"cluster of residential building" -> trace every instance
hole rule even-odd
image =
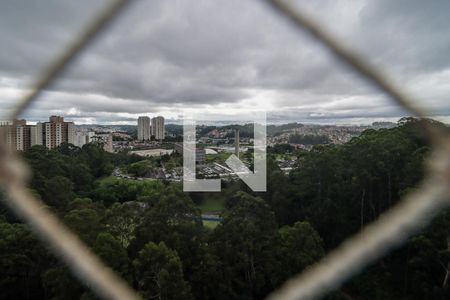
[[[156,140],[164,140],[165,136],[165,124],[164,117],[159,116],[152,118],[145,116],[139,116],[137,122],[137,139],[140,141],[148,141],[152,139],[152,136]]]
[[[1,122],[0,127],[1,133],[6,142],[7,145],[10,149],[24,151],[35,145],[43,145],[50,149],[56,148],[57,147],[64,142],[73,143],[75,132],[75,126],[73,122],[65,122],[63,117],[57,116],[51,116],[48,122],[39,122],[34,125],[29,125],[26,120],[15,120],[11,122]]]
[[[74,139],[72,143],[74,145],[81,148],[82,147],[86,144],[94,142],[102,143],[105,151],[112,152],[114,151],[113,146],[113,133],[107,132],[97,132],[88,130],[78,129],[75,133]]]
[[[351,140],[351,138],[358,136],[365,130],[372,128],[372,129],[391,128],[396,125],[394,123],[386,122],[376,122],[371,125],[359,126],[322,125],[302,125],[298,127],[285,130],[281,133],[274,136],[268,136],[268,145],[272,146],[276,144],[290,143],[289,140],[292,135],[299,135],[326,136],[332,144],[343,144]]]
[[[220,130],[216,128],[217,129],[214,129],[209,132],[208,132],[207,136],[213,138],[218,139],[222,139],[226,138],[229,134],[233,132],[233,130],[231,129]],[[201,127],[202,126],[198,127],[201,128]]]
[[[86,132],[78,131],[73,122],[65,122],[63,117],[59,116],[50,116],[48,122],[38,122],[34,125],[27,124],[27,121],[23,119],[10,122],[0,122],[0,133],[6,144],[12,150],[25,151],[35,145],[41,145],[45,146],[49,149],[53,149],[64,143],[69,143],[82,148],[84,144],[96,141],[103,142],[105,150],[112,152],[112,138],[111,134],[97,134],[94,132]]]

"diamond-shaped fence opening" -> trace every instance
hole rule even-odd
[[[311,299],[318,298],[337,288],[346,280],[372,262],[400,244],[417,231],[444,207],[450,205],[450,136],[448,130],[435,128],[423,123],[432,145],[432,154],[428,163],[427,176],[423,183],[413,192],[371,224],[367,226],[360,232],[349,238],[315,265],[289,280],[278,290],[269,295],[269,299]],[[0,144],[0,179],[7,196],[3,198],[8,207],[32,226],[42,240],[49,244],[52,250],[86,286],[90,288],[100,297],[107,299],[137,299],[141,298],[125,282],[102,263],[79,239],[36,199],[27,190],[25,185],[26,167],[14,153],[8,151],[6,145]],[[428,114],[414,104],[410,96],[396,86],[381,72],[368,64],[366,60],[341,45],[337,39],[322,29],[315,21],[283,0],[267,0],[268,4],[300,31],[304,31],[329,49],[334,56],[379,90],[390,96],[393,101],[407,109],[412,115],[425,118]],[[56,79],[82,50],[102,32],[130,1],[126,0],[114,0],[86,28],[63,53],[43,72],[26,96],[19,103],[9,119],[15,119],[36,99],[38,95]]]

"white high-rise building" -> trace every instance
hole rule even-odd
[[[152,134],[155,138],[157,140],[163,140],[165,137],[165,132],[164,117],[160,116],[159,116],[152,118],[152,127],[151,125]]]
[[[112,135],[110,139],[108,138],[110,137],[105,137],[101,136],[101,134],[97,135],[92,131],[79,130],[74,132],[73,143],[76,146],[82,148],[83,146],[92,142],[103,142],[108,144],[103,148],[108,151],[112,152]]]
[[[73,144],[74,143],[75,135],[75,124],[72,122],[68,122],[67,125],[67,143]]]
[[[36,125],[36,131],[34,135],[35,137],[33,143],[33,145],[43,145],[43,123],[39,122]]]
[[[82,148],[87,142],[87,134],[86,136],[84,132],[76,132],[74,138],[74,140],[73,144],[78,147]]]
[[[87,137],[86,139],[86,143],[90,143],[94,141],[95,132],[91,131],[90,131],[86,133]]]
[[[150,123],[150,118],[146,116],[140,116],[139,118],[138,116],[138,121],[137,136],[138,140],[150,140],[151,136]]]

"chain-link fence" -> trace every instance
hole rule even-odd
[[[450,135],[447,129],[438,129],[423,123],[432,147],[432,154],[428,162],[426,179],[416,190],[356,235],[350,237],[318,263],[285,283],[281,288],[270,295],[269,299],[313,299],[318,298],[335,289],[356,273],[400,244],[430,221],[442,208],[450,205]],[[14,153],[9,151],[4,143],[0,147],[0,179],[7,196],[3,199],[9,208],[31,225],[43,241],[47,242],[55,254],[66,263],[74,274],[100,297],[107,299],[137,299],[141,298],[125,282],[108,268],[54,215],[26,190],[27,168]],[[329,49],[334,56],[372,85],[389,96],[395,102],[417,117],[428,117],[427,112],[417,106],[415,101],[401,89],[393,84],[381,71],[368,64],[367,60],[343,46],[334,36],[324,31],[320,25],[301,11],[282,0],[267,0],[268,4],[290,22],[295,27],[309,35]],[[132,0],[113,0],[74,41],[41,75],[25,97],[20,101],[9,118],[14,120],[36,99],[38,95],[54,81],[86,47],[92,41],[98,36],[125,7]]]

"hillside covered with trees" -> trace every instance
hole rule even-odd
[[[377,218],[417,185],[424,176],[424,162],[429,150],[415,119],[400,120],[399,126],[391,129],[368,130],[344,145],[317,145],[310,151],[299,152],[295,168],[287,175],[278,168],[270,151],[268,159],[268,192],[255,194],[241,181],[223,182],[222,193],[184,193],[180,183],[168,181],[142,181],[109,177],[115,167],[130,165],[144,159],[124,153],[108,154],[99,145],[87,144],[82,149],[66,144],[53,151],[36,145],[22,155],[34,172],[28,187],[107,264],[125,279],[146,299],[262,299],[286,280],[320,259],[346,238]],[[404,245],[372,265],[337,291],[329,295],[329,299],[450,299],[449,281],[450,251],[449,246],[450,212],[444,210],[430,225]],[[96,299],[36,237],[31,230],[4,207],[0,207],[0,299]],[[226,208],[221,223],[213,229],[203,226],[199,204],[216,198],[224,199]]]

